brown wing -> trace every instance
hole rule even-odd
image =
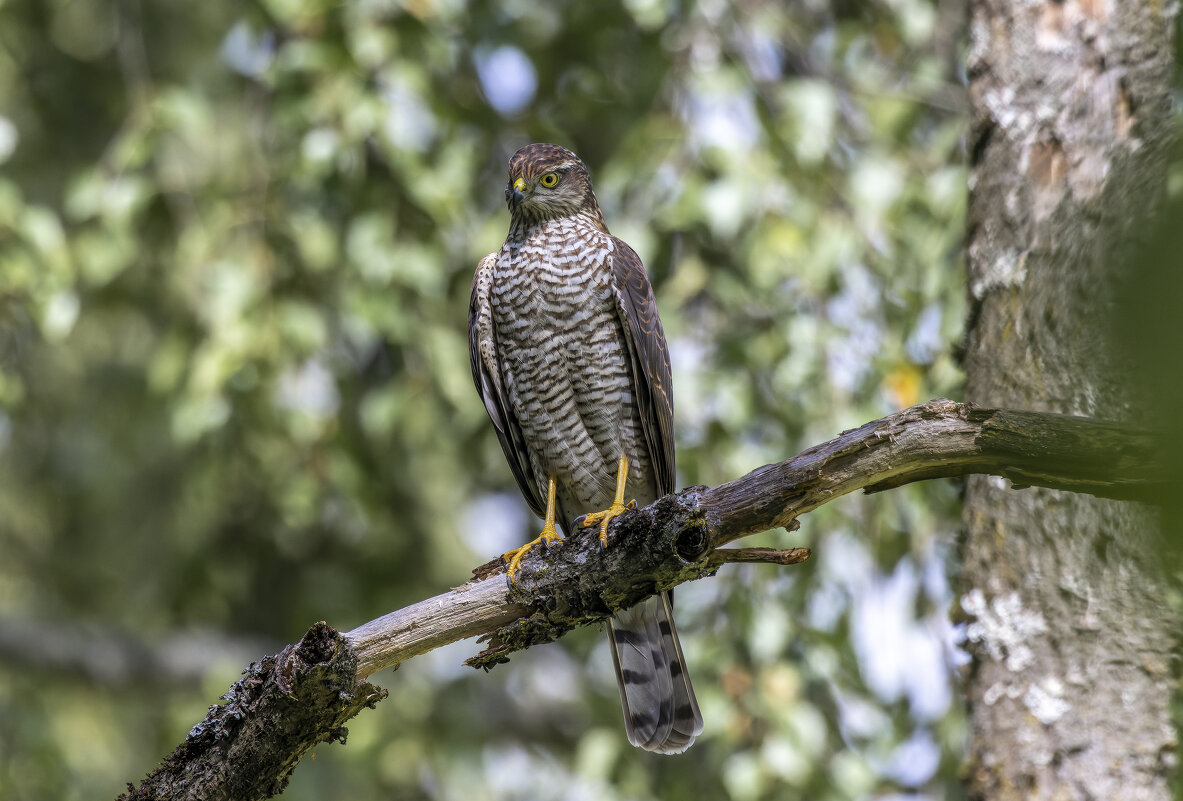
[[[675,453],[674,449],[672,380],[669,354],[651,286],[640,258],[626,243],[614,237],[615,249],[612,256],[613,283],[616,293],[618,309],[632,357],[634,379],[644,434],[654,472],[659,496],[674,492]]]
[[[468,325],[469,329],[470,361],[474,383],[481,396],[513,474],[525,499],[534,513],[541,517],[545,515],[545,501],[530,463],[521,429],[504,394],[500,361],[489,303],[489,291],[492,285],[492,269],[497,254],[489,254],[479,263],[475,273],[470,298]]]

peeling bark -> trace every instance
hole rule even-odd
[[[313,626],[299,643],[249,666],[223,696],[224,704],[211,706],[205,719],[192,728],[184,742],[136,787],[132,785],[116,801],[247,801],[271,797],[282,792],[300,759],[320,742],[345,742],[348,732],[343,724],[359,712],[386,697],[386,691],[356,679],[356,657],[340,634],[323,622]]]
[[[797,517],[858,488],[873,493],[919,480],[979,473],[1008,477],[1016,487],[1048,486],[1112,498],[1161,499],[1166,489],[1160,477],[1165,470],[1159,434],[1127,426],[1062,415],[979,408],[939,398],[870,422],[781,462],[760,467],[739,479],[711,488],[691,487],[613,520],[609,532],[610,548],[601,550],[595,530],[578,531],[548,552],[537,548],[526,557],[521,576],[507,592],[499,559],[475,569],[473,580],[447,593],[372,621],[344,635],[357,651],[360,678],[429,650],[468,636],[490,634],[492,643],[467,663],[489,669],[515,651],[555,639],[575,627],[599,623],[616,611],[684,582],[712,575],[727,561],[753,561],[795,565],[808,555],[807,550],[725,549],[720,546],[749,534],[777,527],[797,528]]]
[[[1165,458],[1159,434],[1131,426],[1062,415],[980,408],[939,398],[870,422],[782,462],[761,467],[743,477],[716,487],[691,487],[615,518],[609,526],[609,549],[601,549],[596,528],[576,532],[550,551],[532,550],[512,588],[506,586],[504,566],[497,559],[473,570],[474,577],[460,587],[371,621],[343,635],[321,622],[312,627],[299,644],[251,665],[181,745],[137,788],[129,787],[128,799],[262,799],[280,792],[299,759],[317,743],[345,739],[344,721],[386,695],[363,680],[374,673],[461,638],[490,634],[490,646],[467,663],[485,669],[507,660],[508,653],[555,639],[576,626],[593,624],[650,596],[684,582],[712,575],[724,564],[735,562],[793,565],[807,560],[809,549],[727,548],[718,547],[753,532],[780,526],[796,531],[798,516],[857,489],[876,492],[920,480],[979,472],[1010,477],[1018,486],[1045,485],[1116,498],[1160,499],[1170,489],[1161,478]]]
[[[969,243],[970,314],[967,333],[967,400],[985,405],[1141,419],[1125,366],[1110,348],[1114,283],[1129,267],[1129,256],[1163,196],[1169,123],[1174,2],[975,0],[971,5],[970,95],[972,108]],[[1170,712],[1174,647],[1180,620],[1166,602],[1156,512],[1142,506],[1043,489],[1014,494],[998,479],[975,475],[967,483],[962,606],[972,619],[968,632],[974,660],[967,688],[973,729],[968,776],[971,797],[986,799],[1167,799],[1176,743]]]

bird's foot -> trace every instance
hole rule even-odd
[[[515,574],[520,568],[520,563],[525,556],[534,546],[541,544],[545,547],[549,548],[551,544],[557,541],[561,542],[562,537],[557,531],[553,522],[547,522],[539,536],[533,540],[518,548],[505,553],[501,557],[507,568],[507,584],[512,586]]]
[[[582,527],[589,527],[598,522],[600,523],[600,533],[599,538],[602,549],[607,547],[607,531],[608,525],[611,520],[627,511],[636,510],[637,502],[633,500],[626,504],[615,502],[606,510],[590,513],[583,516]]]

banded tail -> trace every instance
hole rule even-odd
[[[703,722],[686,667],[674,624],[669,592],[648,599],[632,608],[619,612],[609,620],[608,627],[628,738],[633,745],[656,753],[677,754],[689,748],[703,728]]]

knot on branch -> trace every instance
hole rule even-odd
[[[322,664],[330,662],[341,644],[337,632],[322,620],[309,629],[298,644],[286,646],[276,658],[275,676],[278,687],[284,692],[290,694],[293,690],[297,677],[302,675]]]
[[[685,565],[691,565],[700,561],[710,549],[711,545],[709,533],[704,514],[699,514],[692,520],[693,524],[685,527],[675,533],[673,540],[673,551]]]

